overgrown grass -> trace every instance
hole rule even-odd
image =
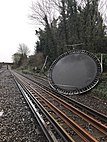
[[[101,99],[106,99],[107,101],[107,73],[103,73],[98,85],[92,90],[92,94],[96,96]]]

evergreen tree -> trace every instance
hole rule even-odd
[[[99,50],[95,44],[96,42],[96,41],[100,40],[98,41],[102,40],[102,37],[103,39],[105,34],[104,31],[104,27],[102,18],[98,10],[98,0],[94,1],[95,0],[88,1],[90,0],[87,0],[86,6],[85,7],[80,14],[80,18],[82,19],[81,22],[81,28],[82,28],[81,32],[81,36],[83,40],[84,44],[85,43],[87,51],[88,50],[90,50],[94,52],[95,51],[96,53],[98,49]]]
[[[60,0],[59,2],[58,0],[57,6],[59,9],[59,15],[58,19],[53,18],[53,21],[52,19],[50,24],[49,22],[46,13],[43,19],[45,22],[44,30],[40,30],[37,32],[38,38],[39,36],[39,41],[37,41],[37,51],[43,52],[43,53],[46,58],[47,54],[49,56],[51,60],[53,60],[58,56],[68,50],[69,45],[81,43],[83,43],[86,45],[81,49],[85,49],[93,52],[97,52],[101,51],[105,41],[105,25],[104,25],[102,17],[99,11],[98,10],[98,4],[99,0],[84,0],[85,4],[84,6],[78,4],[76,0]],[[71,46],[70,49],[72,49]]]

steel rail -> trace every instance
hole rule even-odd
[[[39,97],[41,97],[43,102],[46,104],[47,104],[48,107],[52,109],[50,110],[52,110],[60,117],[61,117],[62,120],[72,129],[80,136],[83,140],[88,142],[89,141],[96,142],[98,141],[94,138],[82,128],[72,120],[69,118],[63,113],[52,104],[45,98],[41,95],[39,93],[30,86],[27,85],[30,83],[27,83],[26,86],[27,89],[32,89],[31,94],[33,90],[33,95],[35,90],[35,92],[35,93],[39,95]],[[25,83],[24,81],[23,83]]]
[[[30,94],[30,98],[31,97],[38,107],[48,119],[48,121],[49,119],[51,123],[55,128],[57,132],[58,132],[65,142],[71,142],[69,141],[74,142],[76,142],[72,139],[73,138],[68,135],[68,134],[59,124],[54,118],[54,116],[53,118],[51,114],[50,116],[50,113],[46,110],[44,106],[42,105],[41,104],[33,94],[32,96],[30,92],[29,96]]]
[[[95,116],[99,117],[102,121],[107,122],[107,115],[106,115],[95,110],[77,101],[73,99],[68,96],[61,94],[60,94],[56,91],[54,89],[54,91],[48,87],[43,84],[39,82],[29,78],[29,77],[26,76],[21,74],[23,76],[29,79],[34,82],[40,86],[42,86],[42,88],[43,88],[56,95],[61,98],[62,98],[67,101],[67,102],[72,104],[80,109],[84,110],[88,113],[94,116]]]
[[[38,85],[37,86],[42,90],[43,90],[49,94],[47,95],[50,95],[59,103],[63,105],[63,106],[77,115],[81,117],[86,121],[92,125],[106,135],[107,135],[107,126],[106,126],[100,122],[88,115],[76,108],[72,105],[63,100],[55,95],[52,94],[52,93]]]
[[[55,95],[54,95],[47,90],[43,88],[37,84],[38,87],[48,93],[49,96],[49,94],[53,97],[55,97],[53,98],[57,100],[56,101],[63,105],[63,106],[77,115],[89,123],[97,129],[106,135],[107,135],[107,126],[106,126],[95,119],[91,117],[83,112],[76,108],[72,105],[64,101]]]
[[[73,104],[74,106],[82,110],[83,110],[89,114],[93,115],[91,116],[95,116],[100,117],[98,118],[102,120],[101,121],[107,122],[107,115],[103,114],[104,113],[99,112],[96,110],[94,110],[94,109],[87,106],[69,97],[62,94],[61,97],[69,103]],[[60,94],[57,94],[57,96],[60,96]]]
[[[92,141],[90,142],[96,142],[98,141],[94,138],[82,128],[76,123],[71,119],[68,117],[55,106],[46,99],[45,97],[39,95],[42,95],[40,94],[35,90],[35,91],[40,97],[41,99],[42,97],[42,101],[52,110],[54,111],[52,112],[55,112],[65,123],[79,135],[84,141],[88,142]]]
[[[7,70],[5,69],[3,69],[5,70],[0,69],[0,74],[1,74]]]
[[[21,85],[22,84],[18,84],[20,83],[15,79],[15,81],[19,89],[23,95],[23,96],[25,99],[27,103],[34,115],[42,129],[47,138],[49,142],[58,142],[55,138],[55,136],[53,141],[51,134],[52,135],[53,135],[51,131],[50,130],[49,131],[47,126],[43,119],[39,113],[38,109],[36,108],[35,107],[35,106],[32,102],[28,95],[25,91]]]
[[[48,132],[46,126],[45,124],[44,126],[45,121],[44,123],[43,121],[40,115],[38,116],[38,112],[37,108],[35,112],[34,105],[32,104],[30,104],[31,102],[30,100],[30,103],[29,103],[29,99],[27,99],[27,95],[28,93],[30,97],[35,103],[41,111],[50,121],[55,128],[56,130],[60,135],[64,141],[65,142],[77,142],[73,140],[72,137],[71,138],[68,134],[58,123],[50,114],[40,103],[37,99],[34,99],[36,98],[32,95],[33,91],[32,93],[30,92],[29,91],[27,87],[27,90],[24,84],[23,86],[23,84],[15,75],[15,81],[16,81],[18,86],[25,98],[28,103],[28,104],[33,112],[37,119],[37,120],[42,128],[44,133],[45,133],[46,136],[49,141],[50,142],[52,141],[53,142],[51,138],[50,137],[50,131],[48,135]],[[57,142],[57,140],[53,141],[56,142]],[[42,121],[43,123],[42,125]],[[39,117],[40,116],[40,119]]]

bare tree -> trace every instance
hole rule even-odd
[[[31,19],[36,21],[36,24],[41,24],[45,27],[46,33],[46,38],[49,46],[48,45],[49,51],[51,51],[49,50],[53,51],[53,54],[57,54],[57,47],[56,36],[54,34],[54,30],[52,28],[53,25],[52,24],[55,19],[56,21],[57,10],[55,9],[55,5],[53,1],[54,0],[42,0],[40,1],[39,1],[32,3],[32,8],[31,6],[32,12]],[[51,45],[49,45],[50,42]],[[37,32],[39,33],[38,30]]]
[[[55,7],[56,7],[54,2],[52,1],[54,0],[40,0],[42,1],[32,2],[32,8],[31,6],[32,11],[32,14],[30,16],[31,19],[36,21],[37,24],[41,24],[45,26],[46,24],[46,22],[44,18],[47,17],[47,19],[50,25],[50,22],[51,24],[53,20],[57,15],[57,11]]]
[[[23,42],[22,44],[19,44],[19,46],[18,53],[24,55],[28,56],[29,52],[30,52],[28,46],[27,48],[27,44],[26,46]]]

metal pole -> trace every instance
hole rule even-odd
[[[101,52],[101,74],[103,71],[103,54]]]

